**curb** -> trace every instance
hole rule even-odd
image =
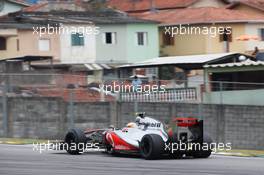
[[[251,157],[249,155],[241,153],[235,153],[221,152],[216,152],[218,153],[214,153],[214,155],[230,156],[244,157]]]
[[[246,153],[236,152],[229,152],[231,153],[227,152],[218,152],[216,153],[212,153],[215,155],[227,156],[242,157],[255,157],[264,158],[264,155],[263,155],[259,154],[261,155],[255,154]]]

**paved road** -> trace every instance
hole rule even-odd
[[[30,145],[24,146],[4,145],[0,145],[0,175],[48,175],[52,174],[71,175],[83,175],[100,174],[104,175],[109,174],[119,175],[117,174],[132,175],[148,175],[146,174],[154,175],[169,174],[180,175],[184,174],[193,175],[264,175],[264,158],[244,158],[220,156],[212,156],[208,159],[187,159],[167,160],[169,159],[150,161],[145,160],[135,157],[114,157],[100,153],[87,153],[82,155],[76,156],[69,155],[63,152],[55,151],[49,151],[41,154],[33,151],[33,146]]]

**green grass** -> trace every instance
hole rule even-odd
[[[21,145],[27,144],[40,143],[48,143],[48,140],[40,139],[36,139],[20,138],[0,138],[0,144],[6,144]]]

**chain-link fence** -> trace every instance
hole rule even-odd
[[[89,77],[85,76],[66,74],[59,75],[51,74],[0,74],[0,90],[1,102],[0,109],[1,113],[0,122],[1,126],[0,133],[1,137],[47,138],[52,139],[62,139],[65,132],[70,128],[76,127],[85,128],[102,128],[107,127],[112,124],[119,127],[124,126],[128,121],[133,121],[135,112],[144,112],[167,123],[169,123],[173,117],[196,117],[205,120],[205,130],[210,133],[216,141],[232,141],[236,147],[250,148],[255,149],[263,148],[264,144],[264,138],[261,134],[264,130],[264,84],[259,83],[239,82],[217,82],[173,80],[163,80],[143,78],[111,79],[103,79],[99,81],[89,81]]]

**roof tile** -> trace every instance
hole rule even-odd
[[[128,12],[137,11],[143,11],[150,10],[152,7],[151,0],[109,0],[108,3],[108,5],[119,10]],[[153,3],[156,9],[162,9],[183,8],[187,7],[193,3],[197,1],[198,0],[153,0]]]
[[[248,14],[240,11],[223,8],[207,7],[205,7],[201,8],[195,8],[175,9],[165,10],[154,12],[147,12],[135,14],[132,15],[143,19],[159,21],[162,25],[166,25],[171,24],[169,25],[184,24],[192,24],[215,23],[225,23],[229,22],[233,23],[240,22],[254,22],[252,21],[264,22],[264,14],[258,14],[260,15],[254,14]]]
[[[262,10],[264,11],[264,0],[240,0],[240,3],[246,5],[257,9]]]

